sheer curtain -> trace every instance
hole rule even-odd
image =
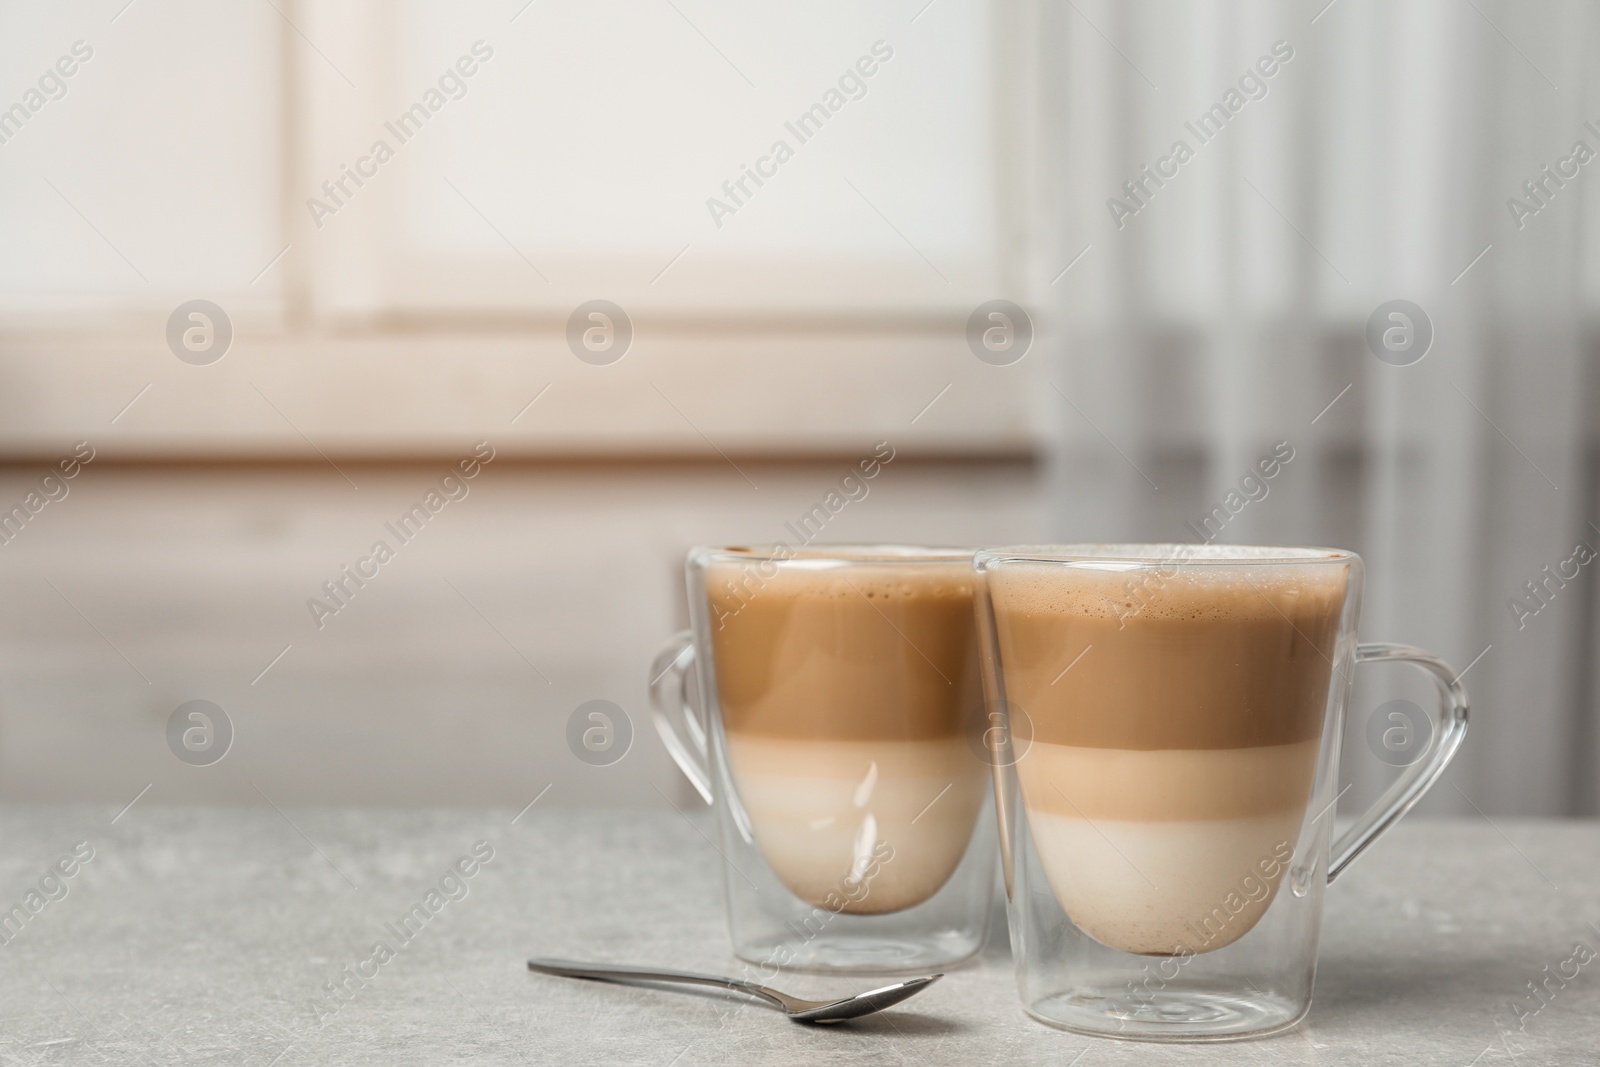
[[[1033,265],[1039,313],[1055,341],[1045,397],[1056,441],[1052,507],[1059,538],[1197,541],[1197,524],[1281,441],[1294,456],[1215,536],[1216,541],[1327,544],[1357,549],[1368,563],[1363,638],[1424,645],[1466,671],[1474,718],[1466,746],[1423,810],[1470,815],[1596,814],[1596,623],[1593,549],[1599,550],[1593,329],[1600,108],[1586,62],[1600,43],[1589,6],[1458,0],[1159,3],[1073,0],[1037,12],[1043,129],[1039,197],[1052,218]],[[1365,728],[1375,707],[1396,694],[1426,699],[1406,678],[1362,675],[1345,740],[1346,813],[1358,809],[1394,772],[1370,751]],[[1368,346],[1368,318],[1393,299],[1419,306],[1408,352]]]

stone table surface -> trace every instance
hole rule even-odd
[[[0,1063],[43,1064],[560,1064],[623,1063],[662,1067],[702,1064],[1257,1064],[1600,1064],[1600,960],[1533,1001],[1527,989],[1570,959],[1576,942],[1600,951],[1600,823],[1488,820],[1403,823],[1330,890],[1315,1001],[1307,1022],[1283,1036],[1229,1044],[1162,1046],[1091,1039],[1050,1029],[1027,1018],[1017,1002],[1001,915],[984,955],[894,1011],[841,1028],[804,1028],[760,1007],[722,998],[542,977],[525,971],[529,953],[733,970],[721,916],[720,861],[699,814],[562,810],[535,805],[514,821],[514,811],[374,811],[162,806],[142,801],[123,813],[84,806],[0,808],[0,906],[12,919],[0,928]],[[473,877],[446,882],[438,911],[403,944],[388,929],[466,857]],[[839,981],[798,976],[790,983],[800,995],[839,987]],[[348,968],[367,972],[337,998],[326,990]],[[391,958],[373,957],[378,940],[397,946]],[[1513,1003],[1532,1013],[1519,1030]]]

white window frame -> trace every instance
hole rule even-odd
[[[777,302],[741,280],[738,264],[695,299],[637,300],[628,310],[649,331],[650,347],[605,386],[564,348],[571,293],[506,296],[506,266],[496,261],[424,265],[378,233],[315,234],[304,200],[321,179],[308,173],[311,145],[335,142],[338,156],[369,135],[374,95],[396,78],[394,55],[383,32],[360,33],[386,24],[380,0],[285,0],[278,42],[285,107],[280,214],[287,253],[272,268],[280,297],[240,301],[235,326],[237,353],[198,374],[166,352],[164,330],[171,294],[154,294],[149,308],[94,308],[65,317],[53,309],[0,316],[0,379],[13,384],[0,403],[0,446],[14,456],[49,455],[65,438],[95,431],[129,459],[306,457],[309,445],[334,455],[412,456],[455,447],[480,424],[485,399],[516,408],[549,384],[561,413],[505,423],[504,438],[515,453],[574,455],[708,452],[707,445],[741,454],[793,455],[847,451],[901,419],[883,404],[901,385],[934,399],[941,378],[970,403],[904,414],[903,442],[938,455],[1014,458],[1037,450],[1039,363],[1000,375],[966,351],[965,321],[978,302],[1000,296],[1024,302],[1044,287],[1029,277],[1029,211],[1036,202],[1037,62],[1021,41],[1037,41],[1035,0],[989,0],[996,29],[995,149],[998,268],[970,286],[882,285],[871,262],[834,271],[848,282],[830,297],[799,284]],[[349,94],[347,107],[308,106],[310,80],[328,76],[290,22],[314,39],[328,33],[363,43],[341,53],[341,65],[364,91]],[[184,415],[228,389],[267,396],[258,419],[189,419]],[[796,396],[792,419],[752,418],[750,396]],[[598,267],[647,277],[662,265],[611,261]],[[113,425],[109,418],[148,384],[153,392]],[[364,198],[381,207],[400,183],[378,184]],[[660,384],[676,381],[693,395],[660,402]],[[339,397],[366,397],[355,416]],[[839,382],[862,382],[861,390],[838,390]]]

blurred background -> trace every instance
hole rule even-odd
[[[822,540],[982,544],[1113,539],[1333,545],[1359,550],[1369,567],[1363,637],[1424,645],[1466,671],[1475,720],[1465,749],[1423,810],[1471,816],[1597,814],[1596,401],[1600,100],[1588,60],[1600,39],[1591,5],[1477,0],[1226,2],[943,0],[788,5],[681,0],[229,0],[4,1],[0,21],[0,799],[390,805],[697,805],[651,729],[645,698],[650,656],[686,620],[681,561],[692,544],[777,541],[885,441],[895,456],[864,495],[829,513]],[[1347,815],[1397,773],[1370,740],[1391,699],[1429,700],[1407,676],[1370,672],[1359,682],[1344,745]],[[568,748],[568,719],[586,700],[612,701],[633,724],[626,756],[595,767]],[[168,721],[187,700],[215,703],[233,734],[225,759],[200,767],[173,758]],[[1271,481],[1245,480],[1260,458],[1292,453]]]

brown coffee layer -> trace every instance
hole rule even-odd
[[[944,562],[888,562],[832,567],[808,560],[766,565],[764,571],[745,563],[713,563],[706,570],[716,682],[724,726],[729,732],[817,740],[924,740],[957,735],[981,705],[973,605],[974,580],[969,560]]]
[[[1320,737],[1350,565],[1341,561],[1288,565],[1172,564],[1162,569],[1013,562],[988,573],[1008,700],[1028,716],[1036,740],[1062,745],[1124,749],[1224,749],[1286,744]]]

